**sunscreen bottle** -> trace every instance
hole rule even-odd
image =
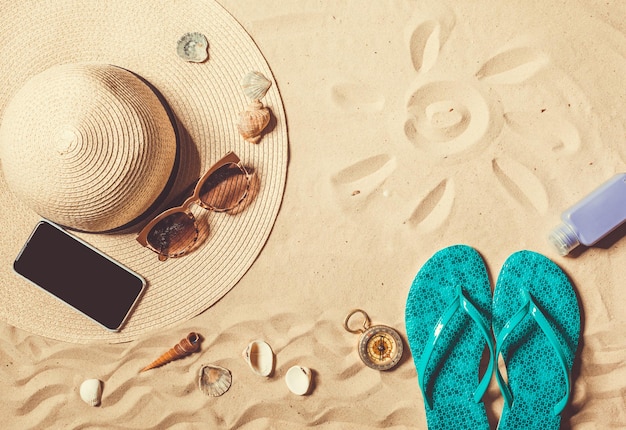
[[[577,203],[565,211],[561,216],[562,223],[552,230],[547,238],[553,244],[561,255],[566,255],[579,244],[590,246],[597,242],[626,221],[626,173],[621,173],[607,181]]]

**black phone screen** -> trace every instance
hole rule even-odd
[[[46,221],[41,221],[36,227],[14,262],[15,271],[32,282],[110,330],[118,330],[143,291],[145,284],[144,279],[62,229]]]

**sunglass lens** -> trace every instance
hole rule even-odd
[[[218,211],[227,211],[232,209],[239,205],[246,196],[249,188],[249,178],[245,171],[236,164],[230,163],[221,167],[208,177],[201,186],[200,199],[203,205],[208,208]]]
[[[147,236],[147,241],[154,250],[165,256],[174,257],[182,254],[190,248],[196,241],[198,234],[193,216],[185,212],[176,212],[160,220],[150,231]]]

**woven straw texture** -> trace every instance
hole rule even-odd
[[[152,85],[164,99],[171,110],[178,139],[179,167],[176,182],[164,202],[170,202],[228,151],[233,150],[254,173],[258,183],[249,205],[237,215],[217,214],[194,208],[202,226],[209,225],[208,239],[189,255],[161,263],[153,252],[143,248],[135,241],[136,231],[114,234],[78,233],[80,237],[146,278],[148,285],[145,293],[120,333],[108,332],[13,273],[12,262],[40,217],[31,207],[36,203],[23,201],[10,191],[3,173],[0,183],[3,203],[0,207],[3,229],[0,239],[0,318],[15,326],[40,335],[72,342],[121,342],[133,340],[142,334],[190,318],[207,309],[233,287],[254,262],[270,233],[281,203],[286,178],[288,147],[286,120],[278,89],[267,63],[249,35],[219,4],[211,1],[160,2],[142,1],[82,1],[56,0],[14,2],[0,7],[0,112],[1,120],[9,103],[30,78],[55,66],[72,63],[111,64],[136,73]],[[247,142],[238,134],[235,124],[239,113],[249,104],[239,84],[243,76],[256,69],[274,82],[262,102],[271,109],[274,120],[258,145]],[[186,32],[202,32],[209,41],[209,59],[203,63],[187,63],[177,56],[176,42]]]
[[[4,177],[13,193],[40,215],[59,224],[83,231],[102,232],[115,229],[131,222],[147,211],[166,187],[174,166],[176,151],[176,136],[166,111],[155,93],[135,75],[119,67],[89,63],[79,63],[53,67],[31,78],[11,100],[4,113],[0,130],[0,154]]]

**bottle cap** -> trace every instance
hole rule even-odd
[[[580,242],[576,234],[573,229],[564,223],[562,223],[556,227],[549,233],[548,238],[550,242],[562,256],[569,254],[569,252],[580,244]]]

